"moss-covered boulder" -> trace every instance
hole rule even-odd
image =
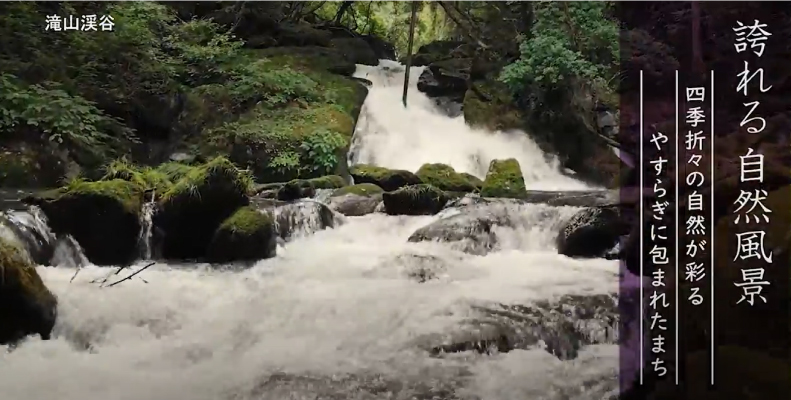
[[[238,209],[249,204],[249,195],[253,190],[252,179],[247,172],[239,169],[226,159],[219,157],[193,168],[159,199],[160,211],[155,215],[154,222],[164,233],[162,248],[162,257],[169,259],[193,259],[205,257],[207,249],[219,225],[229,217]]]
[[[55,324],[57,316],[57,299],[44,284],[37,272],[35,266],[20,248],[0,238],[0,345],[11,343],[19,340],[30,334],[39,334],[42,339],[48,339]]]
[[[493,79],[474,82],[465,94],[463,101],[463,108],[465,120],[470,126],[494,130],[524,129],[524,114],[516,105],[506,86]]]
[[[350,167],[350,173],[356,184],[365,183],[370,183],[378,186],[386,191],[393,191],[409,185],[414,185],[424,183],[414,173],[404,170],[393,170],[372,165],[361,164]]]
[[[167,163],[158,168],[146,167],[139,167],[122,160],[118,160],[111,163],[105,167],[105,172],[101,179],[103,181],[109,181],[118,179],[130,182],[141,188],[145,191],[151,193],[151,197],[157,197],[162,195],[169,190],[173,184],[173,180],[179,180],[190,168],[187,164],[173,163]]]
[[[337,189],[346,186],[346,182],[342,176],[338,175],[328,175],[317,178],[313,178],[309,180],[312,184],[314,188],[319,189]]]
[[[380,187],[374,184],[370,183],[362,183],[348,186],[335,190],[330,197],[335,197],[349,195],[365,196],[366,197],[374,195],[381,194],[384,190]]]
[[[448,196],[441,190],[429,184],[418,184],[404,187],[395,191],[383,193],[383,200],[386,213],[390,215],[434,215],[441,211],[448,201]]]
[[[315,196],[316,192],[316,189],[313,183],[309,180],[291,180],[277,190],[276,199],[283,201],[291,201],[303,198],[307,198]]]
[[[475,182],[470,180],[467,176],[457,172],[449,165],[438,163],[425,164],[415,173],[423,183],[429,184],[443,191],[458,192],[471,192],[476,190]]]
[[[274,257],[276,252],[276,236],[272,217],[249,206],[245,206],[238,209],[217,228],[207,251],[207,259],[211,262],[221,263],[226,262],[242,261],[249,262]]]
[[[481,189],[481,196],[486,197],[493,197],[523,199],[527,197],[526,187],[519,163],[515,158],[501,160],[493,160],[490,164],[488,172]]]
[[[112,265],[123,264],[133,261],[137,255],[138,238],[141,230],[140,213],[144,197],[144,188],[135,183],[120,179],[93,182],[75,180],[63,187],[26,198],[26,203],[40,206],[48,218],[51,229],[57,233],[71,235],[80,244],[89,260],[98,265]]]

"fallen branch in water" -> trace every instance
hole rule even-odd
[[[111,276],[118,275],[121,271],[127,267],[128,266],[122,266],[117,268],[114,272],[112,272],[106,276],[105,276],[100,282],[98,278],[91,281],[90,283],[100,283],[100,287],[103,287],[106,282],[108,281]]]
[[[123,282],[131,279],[138,274],[142,272],[148,268],[156,264],[156,262],[151,262],[142,268],[136,271],[130,275],[125,278],[115,282],[107,286],[108,287],[112,287],[119,284]]]

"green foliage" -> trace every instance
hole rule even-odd
[[[108,156],[123,141],[134,141],[133,130],[124,126],[120,121],[105,114],[93,103],[79,96],[73,96],[64,91],[58,83],[46,82],[47,87],[36,84],[27,86],[20,82],[13,75],[3,74],[0,77],[0,130],[4,135],[15,134],[41,134],[43,139],[101,158]]]
[[[481,190],[481,196],[486,197],[494,197],[524,199],[527,195],[524,179],[519,163],[515,158],[501,160],[493,160],[490,164],[488,171]]]
[[[329,173],[333,171],[339,162],[339,155],[346,145],[346,141],[344,137],[338,133],[325,129],[321,129],[312,132],[304,138],[301,147],[308,162],[308,167],[314,170],[310,172]]]
[[[234,38],[230,33],[220,31],[220,25],[208,20],[192,20],[184,23],[175,25],[170,28],[171,33],[163,40],[163,45],[172,52],[179,76],[181,82],[191,86],[196,86],[220,81],[230,73],[224,67],[238,57],[243,42]]]
[[[608,9],[610,5],[606,2],[536,2],[534,6],[534,24],[529,35],[523,38],[520,47],[520,58],[503,69],[500,79],[510,86],[516,92],[534,92],[545,93],[567,85],[583,82],[599,92],[611,90],[610,85],[618,67],[618,41],[619,27],[617,21],[608,16]]]
[[[239,169],[225,157],[217,157],[203,164],[192,168],[161,197],[160,201],[164,204],[187,200],[200,198],[203,190],[211,192],[215,185],[223,186],[223,189],[230,188],[237,194],[244,195],[253,191],[254,180],[248,171]]]

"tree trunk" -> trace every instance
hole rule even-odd
[[[407,96],[409,84],[409,78],[411,66],[412,56],[413,43],[414,39],[414,32],[416,24],[417,17],[417,13],[419,2],[414,0],[411,5],[411,16],[408,41],[407,57],[405,69],[405,76],[402,101],[405,108],[407,105]]]

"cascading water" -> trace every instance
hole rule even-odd
[[[361,113],[350,154],[350,164],[371,164],[396,169],[415,171],[426,163],[442,163],[450,165],[459,172],[466,172],[483,179],[487,172],[489,164],[493,159],[516,158],[520,163],[527,188],[531,190],[584,190],[590,188],[581,182],[562,174],[556,158],[546,156],[524,132],[490,132],[466,126],[463,115],[451,119],[442,113],[431,99],[417,89],[417,81],[425,67],[413,67],[410,72],[410,86],[406,109],[401,102],[405,67],[393,61],[382,61],[379,67],[359,66],[354,76],[368,80],[373,83]]]
[[[618,291],[617,262],[604,260],[573,260],[557,254],[553,239],[560,225],[578,209],[534,204],[504,207],[518,219],[509,227],[491,229],[498,245],[485,255],[471,255],[447,243],[407,241],[416,230],[463,209],[422,217],[390,216],[380,213],[348,218],[316,232],[317,223],[302,224],[273,258],[238,273],[196,266],[188,269],[158,264],[141,274],[147,281],[131,280],[109,289],[90,283],[107,275],[107,269],[85,265],[74,282],[71,268],[38,268],[45,282],[59,297],[59,320],[51,341],[30,338],[8,354],[0,354],[0,386],[3,400],[49,399],[80,400],[96,398],[166,400],[441,399],[445,400],[602,399],[617,390],[618,353],[609,317],[574,311],[588,296],[608,296]],[[353,161],[414,170],[425,162],[441,162],[482,177],[490,159],[514,157],[520,161],[530,188],[580,190],[586,186],[561,174],[525,136],[474,131],[456,120],[438,115],[425,97],[413,89],[406,111],[400,103],[399,74],[391,61],[377,67],[358,67],[358,74],[373,82],[355,138]],[[294,216],[318,215],[322,210],[306,212],[311,200],[289,206]]]

